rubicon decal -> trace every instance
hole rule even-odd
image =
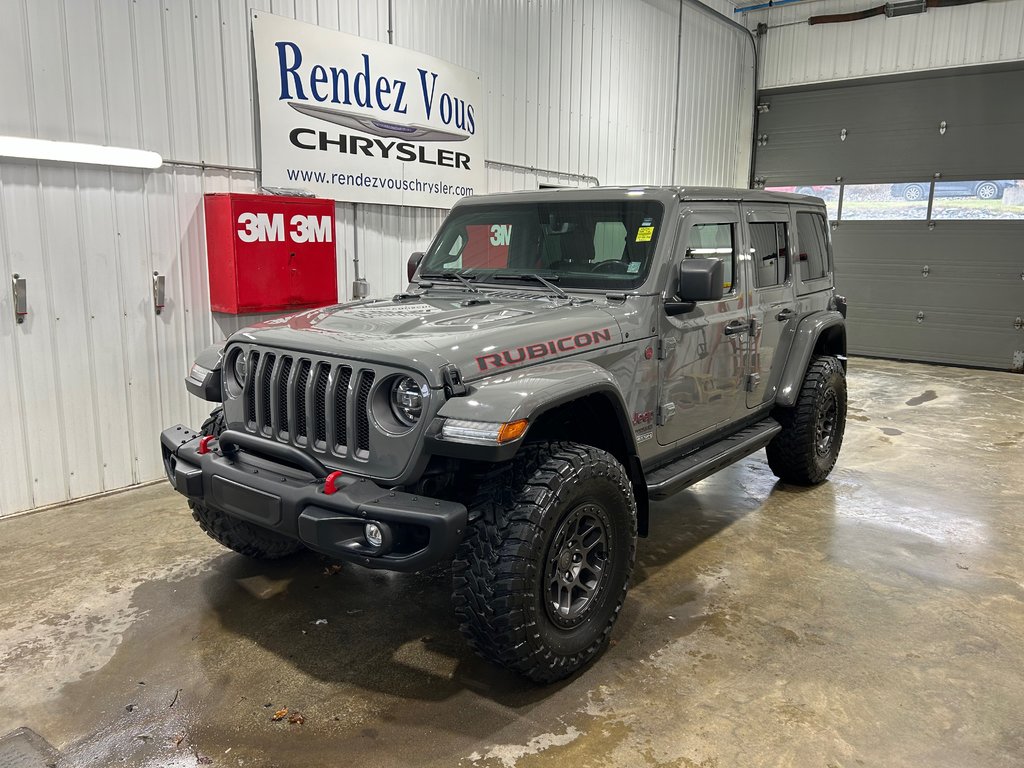
[[[590,331],[524,346],[517,347],[477,357],[476,361],[480,372],[522,364],[579,350],[611,341],[611,331],[607,328]]]

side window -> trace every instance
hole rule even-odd
[[[761,288],[781,285],[786,282],[789,251],[786,224],[782,222],[756,222],[749,225],[753,250],[751,257],[754,269],[756,287]]]
[[[734,289],[733,283],[735,270],[734,225],[726,223],[720,224],[694,224],[690,231],[685,258],[717,258],[723,262],[724,284],[726,294]]]
[[[828,271],[825,223],[823,217],[817,214],[805,213],[797,213],[797,228],[799,248],[799,253],[796,260],[797,266],[797,273],[801,281],[806,281],[824,277]]]

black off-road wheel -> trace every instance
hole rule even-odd
[[[250,558],[267,560],[278,559],[291,555],[302,549],[302,545],[294,540],[231,516],[215,508],[189,500],[189,504],[194,519],[209,536],[222,545]],[[216,408],[204,422],[200,434],[218,436],[227,428],[222,408]]]
[[[637,510],[630,482],[623,467],[611,454],[593,447],[567,441],[525,445],[515,460],[483,478],[470,509],[473,515],[480,515],[469,528],[456,556],[453,569],[453,603],[463,636],[480,656],[542,684],[568,677],[596,657],[605,646],[623,603],[635,558],[637,529]]]
[[[841,447],[845,429],[847,409],[847,387],[844,371],[839,360],[833,357],[823,356],[812,358],[794,408],[778,408],[774,415],[784,429],[767,445],[766,452],[769,465],[775,475],[787,483],[809,486],[823,482],[834,467]]]

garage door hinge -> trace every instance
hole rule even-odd
[[[658,359],[661,360],[667,359],[675,352],[676,344],[676,338],[662,338],[658,340],[657,355]]]
[[[1014,328],[1018,330],[1024,330],[1024,317],[1020,316],[1016,316],[1014,323]]]

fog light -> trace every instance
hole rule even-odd
[[[384,534],[380,526],[374,522],[370,522],[365,525],[364,534],[367,542],[374,548],[380,548],[384,542]]]

